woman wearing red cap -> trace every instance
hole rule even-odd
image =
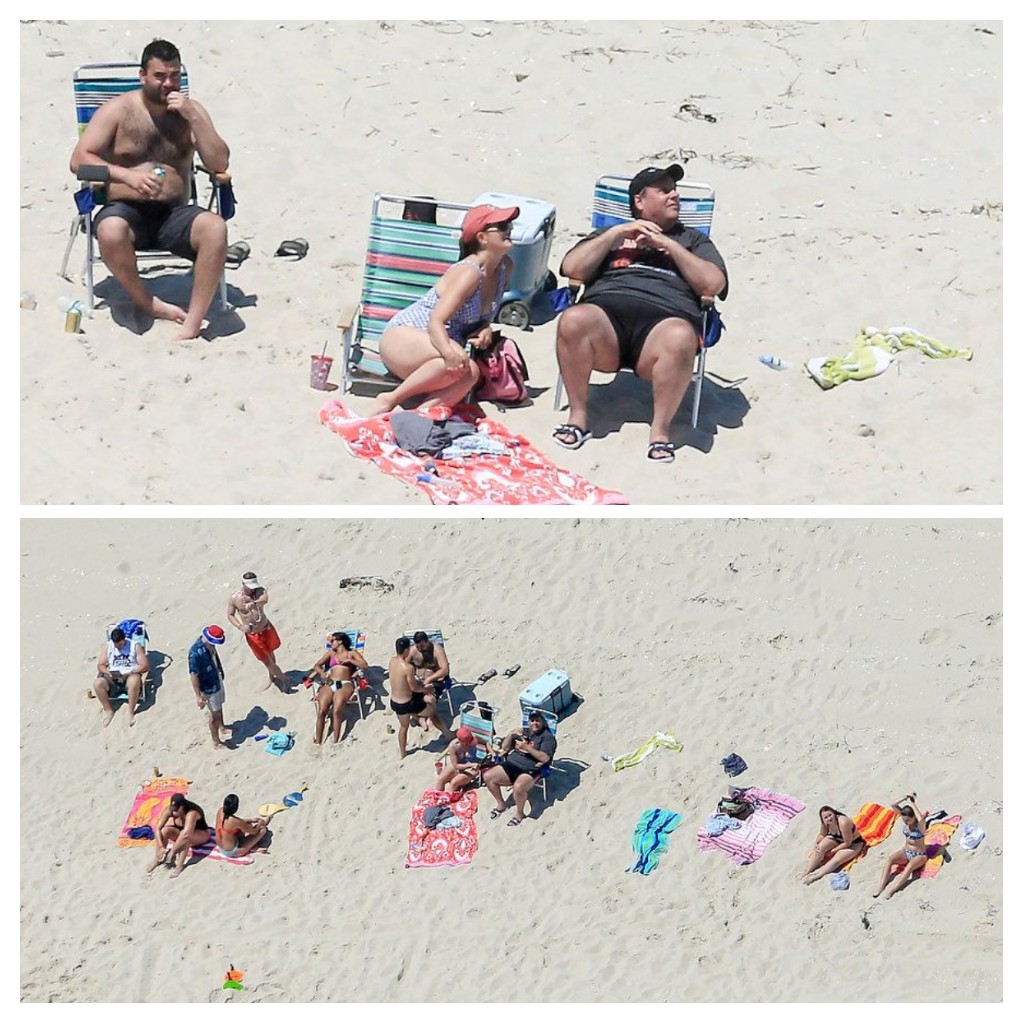
[[[481,204],[470,209],[463,220],[460,239],[460,258],[422,298],[393,316],[380,340],[380,354],[389,371],[403,381],[398,387],[380,395],[371,410],[371,415],[387,412],[413,398],[423,396],[420,409],[440,404],[451,405],[463,398],[479,382],[480,370],[464,348],[468,342],[475,348],[485,349],[491,344],[491,322],[496,315],[511,271],[511,225],[520,212],[518,207],[500,208]]]
[[[466,726],[460,726],[456,732],[456,737],[449,746],[445,762],[435,785],[436,790],[443,792],[448,791],[453,793],[472,784],[479,778],[480,766],[477,742],[472,731]]]

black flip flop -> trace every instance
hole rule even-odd
[[[658,441],[650,443],[647,450],[647,459],[653,462],[668,464],[674,462],[675,456],[674,446],[669,442]]]
[[[249,257],[251,251],[250,247],[245,241],[234,243],[227,248],[225,256],[226,263],[233,263],[236,267]]]
[[[553,435],[555,442],[566,449],[576,450],[582,447],[584,443],[592,437],[591,432],[574,424],[564,424],[555,428]],[[570,443],[559,439],[559,434],[571,434],[573,439]]]
[[[303,258],[308,254],[309,244],[305,239],[299,238],[282,241],[274,255],[277,256],[294,256],[297,260]]]
[[[507,810],[507,808],[497,809],[499,808],[492,808],[490,815],[491,821],[497,818]]]
[[[522,819],[518,819],[514,817],[507,822],[507,827],[518,827],[522,823]]]

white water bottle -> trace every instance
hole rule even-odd
[[[792,364],[788,361],[776,356],[768,354],[760,354],[759,361],[766,366],[774,370],[785,370],[791,368]]]

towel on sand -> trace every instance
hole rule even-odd
[[[117,845],[123,847],[148,846],[155,840],[142,838],[132,838],[129,834],[130,830],[148,826],[155,833],[156,826],[164,810],[168,807],[171,797],[176,793],[188,794],[189,780],[182,778],[161,778],[152,780],[144,785],[135,796],[132,807],[116,841]]]
[[[637,861],[632,867],[626,870],[647,875],[657,867],[662,853],[667,849],[669,834],[677,828],[682,819],[681,814],[658,808],[643,811],[634,829],[632,841],[633,850],[637,855]]]
[[[465,865],[470,863],[478,847],[477,832],[474,818],[478,800],[476,790],[470,790],[449,794],[428,788],[413,807],[410,821],[408,849],[405,866],[411,868],[419,867]],[[427,809],[449,803],[452,811],[459,822],[456,828],[430,829],[424,821]]]
[[[470,423],[481,433],[511,449],[508,455],[479,454],[468,460],[454,460],[437,465],[434,472],[425,472],[423,459],[402,450],[396,443],[390,422],[390,413],[367,418],[358,416],[338,400],[329,400],[320,410],[320,421],[343,438],[350,453],[355,457],[373,462],[380,470],[424,491],[433,504],[464,505],[627,504],[624,494],[598,487],[574,473],[559,468],[522,436],[512,434],[502,425],[485,417],[478,407],[462,404],[450,409],[441,405],[428,411],[429,417]]]
[[[742,821],[739,829],[727,831],[718,836],[710,836],[703,825],[698,831],[696,841],[699,848],[704,850],[717,849],[737,864],[744,865],[752,863],[761,857],[770,841],[780,835],[793,817],[805,808],[805,804],[791,796],[772,792],[755,787],[745,789],[745,798],[756,805],[754,812],[746,820]]]
[[[839,870],[848,871],[867,854],[867,849],[884,841],[891,833],[898,816],[897,812],[891,807],[875,803],[865,803],[852,818],[853,822],[858,832],[865,841],[858,854]]]
[[[945,861],[945,848],[958,828],[961,821],[961,815],[951,815],[929,825],[925,834],[926,852],[927,860],[924,866],[914,874],[919,878],[930,878],[935,876]],[[889,874],[894,874],[903,869],[894,865]]]
[[[905,349],[914,348],[935,359],[963,358],[970,361],[974,356],[971,348],[952,348],[907,326],[897,326],[882,330],[873,326],[864,326],[855,340],[853,350],[844,357],[816,357],[805,364],[809,373],[822,389],[829,389],[847,380],[867,379],[883,372],[892,363],[892,356]]]
[[[238,865],[251,865],[254,861],[254,857],[249,854],[233,857],[227,855],[217,846],[215,841],[212,837],[206,844],[198,847],[191,848],[190,853],[191,858],[215,860]],[[168,842],[166,849],[170,849],[174,845]]]
[[[632,753],[620,755],[613,758],[613,767],[616,772],[637,765],[647,757],[656,749],[660,747],[675,751],[681,751],[682,746],[672,734],[658,732]]]

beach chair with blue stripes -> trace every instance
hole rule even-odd
[[[79,65],[73,72],[73,87],[78,137],[82,135],[92,117],[102,104],[113,98],[139,88],[139,62],[117,62]],[[80,232],[86,234],[86,254],[82,279],[86,288],[86,311],[91,313],[95,304],[93,267],[102,262],[93,229],[93,213],[106,202],[106,168],[93,168],[82,166],[78,173],[79,180],[86,184],[75,194],[77,212],[72,222],[60,272],[67,279],[67,267],[74,242]],[[229,174],[212,172],[197,164],[194,169],[210,177],[210,191],[206,206],[227,220],[234,215],[234,197]],[[180,262],[180,258],[169,252],[160,250],[136,250],[137,262]],[[218,295],[221,309],[227,310],[226,280],[222,273]],[[186,67],[181,65],[181,91],[188,94],[189,81]],[[192,189],[192,202],[199,202],[193,174]]]
[[[388,386],[398,383],[381,359],[379,351],[380,337],[391,318],[424,294],[459,258],[459,224],[469,205],[430,200],[431,213],[445,223],[433,223],[402,218],[405,210],[423,206],[422,198],[376,193],[373,199],[360,302],[342,315],[338,325],[343,333],[343,366],[341,388],[343,394],[356,382]]]
[[[596,181],[593,195],[591,225],[593,230],[605,229],[633,219],[629,204],[628,189],[631,178],[620,175],[604,175]],[[676,186],[680,199],[679,223],[700,230],[709,237],[716,196],[712,187],[703,183],[681,179]],[[693,404],[691,421],[693,428],[697,425],[705,368],[706,351],[719,340],[723,325],[714,303],[704,303],[701,342],[692,379],[696,387]],[[555,389],[554,408],[560,408],[563,383],[559,373]],[[582,283],[572,281],[569,289],[578,298]]]
[[[373,693],[369,683],[363,672],[359,670],[354,674],[353,681],[355,685],[353,694],[348,703],[356,703],[359,711],[361,720],[366,718],[365,699],[373,700]],[[330,632],[340,632],[346,634],[352,643],[352,650],[357,651],[365,657],[366,633],[363,629],[338,629]],[[325,647],[331,647],[329,636],[325,643]]]

